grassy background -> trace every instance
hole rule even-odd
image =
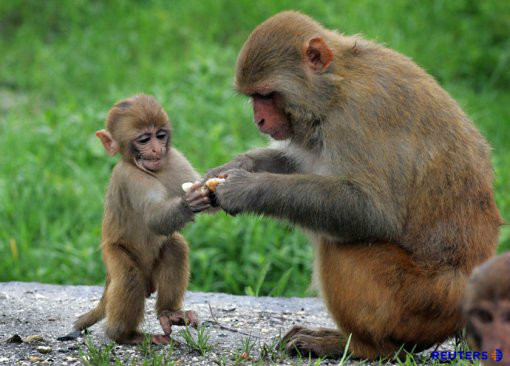
[[[95,1],[19,1],[7,0],[0,4],[0,281],[20,280],[80,284],[101,284],[105,273],[100,257],[99,242],[104,193],[114,161],[105,155],[94,136],[94,131],[102,127],[107,111],[116,100],[143,91],[156,96],[167,110],[174,124],[174,143],[202,173],[250,147],[263,145],[265,141],[252,124],[249,103],[232,91],[233,72],[237,53],[248,34],[260,22],[282,9],[299,9],[313,16],[325,25],[350,34],[360,33],[409,55],[433,75],[461,104],[492,144],[497,203],[505,219],[510,221],[510,198],[508,191],[510,160],[510,2],[500,1],[439,0],[426,2],[363,0],[340,1],[312,0],[253,1],[249,0]],[[250,217],[230,217],[221,214],[214,216],[202,216],[184,231],[191,245],[192,278],[191,289],[198,290],[271,295],[300,296],[307,294],[311,268],[312,251],[302,234],[274,221]],[[503,227],[499,251],[510,250],[510,229]]]

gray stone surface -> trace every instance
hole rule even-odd
[[[196,365],[235,364],[243,352],[242,344],[253,343],[253,349],[241,358],[244,364],[314,364],[315,360],[291,358],[276,354],[273,360],[264,355],[264,349],[269,349],[277,336],[296,324],[314,327],[335,327],[321,301],[315,298],[278,298],[238,296],[224,294],[189,292],[185,300],[185,308],[195,310],[210,337],[209,342],[213,349],[203,356],[189,350],[179,332],[184,327],[174,327],[172,337],[177,341],[172,352],[166,347],[155,347],[157,354],[165,353],[177,365]],[[76,317],[92,308],[100,298],[103,288],[96,286],[64,286],[29,283],[10,282],[0,284],[0,365],[46,364],[63,365],[81,364],[88,353],[84,338],[72,341],[61,342],[56,339],[72,330],[72,324]],[[118,359],[123,364],[144,364],[144,355],[139,346],[112,345],[111,360]],[[147,300],[143,330],[147,332],[160,333],[160,328],[154,313],[154,295]],[[90,340],[98,347],[111,343],[104,335],[102,322],[91,328]],[[321,360],[321,365],[338,364],[338,360]]]

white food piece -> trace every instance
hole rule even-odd
[[[187,182],[182,184],[182,188],[184,192],[188,192],[195,183],[191,182]]]
[[[212,191],[214,192],[215,191],[217,186],[222,183],[225,182],[225,178],[212,178],[208,180],[205,183],[203,188],[204,190],[208,188]],[[188,192],[194,184],[200,183],[199,182],[199,181],[195,182],[187,182],[182,184],[182,188],[184,192]]]

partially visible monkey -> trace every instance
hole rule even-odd
[[[466,333],[469,344],[474,350],[488,352],[488,359],[485,363],[496,365],[510,366],[510,252],[491,259],[474,270],[468,283],[464,305],[464,313],[467,320]],[[496,362],[497,357],[496,350],[502,351],[503,360]]]
[[[461,304],[466,282],[473,268],[495,254],[501,218],[495,205],[492,188],[492,172],[487,143],[458,105],[428,74],[405,56],[357,36],[348,36],[326,29],[312,19],[297,12],[283,12],[272,17],[257,27],[248,38],[238,57],[235,84],[238,90],[252,99],[255,122],[261,132],[270,135],[274,141],[270,147],[252,150],[209,172],[207,177],[227,175],[228,179],[217,187],[216,198],[223,210],[232,213],[248,212],[284,219],[306,229],[315,244],[316,261],[315,272],[323,298],[339,330],[312,330],[296,327],[285,336],[288,351],[310,352],[322,356],[339,356],[344,349],[347,337],[351,334],[350,351],[357,356],[370,359],[391,356],[404,344],[409,349],[424,349],[444,340],[463,327]]]
[[[96,134],[109,155],[121,154],[122,158],[114,169],[106,196],[102,233],[102,245],[103,259],[107,268],[106,286],[102,297],[97,307],[79,318],[75,323],[75,329],[82,330],[107,317],[106,334],[118,343],[140,343],[144,337],[137,327],[143,318],[145,297],[157,290],[156,312],[165,335],[152,335],[152,342],[160,344],[168,343],[172,324],[197,324],[196,314],[191,311],[182,311],[182,302],[189,281],[188,250],[186,240],[177,232],[193,219],[195,214],[210,207],[208,192],[196,184],[185,194],[180,186],[185,182],[198,180],[199,176],[180,152],[170,146],[171,130],[167,114],[154,98],[144,95],[137,95],[117,102],[107,115],[106,130],[100,130]]]

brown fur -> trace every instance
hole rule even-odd
[[[165,311],[176,312],[181,310],[183,298],[188,284],[189,276],[187,243],[178,231],[193,218],[193,212],[183,198],[182,183],[197,180],[199,176],[183,156],[175,149],[168,147],[161,169],[156,172],[147,172],[136,165],[129,144],[140,132],[149,127],[171,129],[165,112],[153,98],[140,95],[119,102],[110,110],[107,120],[107,131],[122,154],[122,160],[115,166],[106,196],[102,233],[102,245],[103,259],[107,269],[107,276],[105,290],[98,306],[78,319],[74,327],[79,330],[87,328],[103,318],[107,318],[106,334],[112,339],[120,343],[138,343],[144,338],[137,328],[143,318],[145,297],[157,290],[156,312],[159,318]]]
[[[289,352],[294,348],[323,355],[339,355],[348,335],[352,334],[350,349],[356,356],[370,358],[391,356],[404,342],[408,348],[422,349],[444,340],[462,328],[461,303],[467,279],[473,267],[495,254],[501,218],[495,205],[492,189],[492,171],[487,143],[458,105],[427,73],[403,55],[357,36],[348,36],[326,29],[308,17],[296,12],[283,12],[270,18],[255,29],[241,50],[237,63],[236,89],[253,98],[257,125],[263,133],[268,133],[276,139],[269,148],[252,150],[209,172],[208,177],[228,172],[228,180],[218,187],[217,198],[221,207],[229,213],[250,212],[289,220],[310,232],[316,247],[317,265],[315,274],[327,307],[338,325],[340,333],[295,329],[286,337]]]

